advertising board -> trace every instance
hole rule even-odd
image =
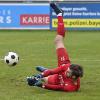
[[[59,3],[59,6],[63,9],[65,13],[64,14],[64,23],[66,28],[70,30],[70,29],[73,30],[73,29],[76,30],[88,30],[86,29],[91,30],[100,30],[100,3]],[[56,15],[51,8],[51,29],[55,29],[57,26],[57,20]]]
[[[45,4],[14,4],[16,3],[12,4],[14,3],[11,4],[7,3],[9,4],[1,4],[0,2],[0,29],[49,29],[50,18],[49,14],[50,16],[50,9],[49,4],[43,3]]]

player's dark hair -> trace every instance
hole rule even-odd
[[[72,71],[72,76],[75,76],[76,78],[81,77],[83,77],[83,70],[82,66],[76,64],[72,64],[71,63],[70,68]]]

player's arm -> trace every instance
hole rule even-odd
[[[63,86],[59,85],[46,84],[45,84],[41,86],[43,87],[42,88],[53,90],[63,90]]]
[[[78,91],[80,87],[80,78],[79,78],[72,83],[74,84],[65,84],[65,86],[63,88],[64,92],[65,91],[71,92]]]
[[[53,90],[56,90],[68,92],[72,92],[77,91],[77,86],[75,85],[63,85],[65,86],[61,85],[55,85],[49,84],[45,84],[41,86],[43,87],[42,88]]]

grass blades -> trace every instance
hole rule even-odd
[[[77,63],[83,66],[84,68],[84,76],[81,80],[81,86],[80,91],[71,93],[61,92],[49,90],[42,89],[37,87],[29,87],[26,82],[26,77],[31,75],[34,74],[39,73],[35,70],[35,66],[41,65],[45,66],[49,68],[53,68],[57,67],[56,51],[55,50],[54,40],[56,32],[55,31],[51,31],[39,30],[41,31],[35,30],[31,31],[25,30],[24,31],[16,30],[11,31],[9,30],[3,30],[5,31],[0,31],[0,80],[0,100],[99,100],[100,98],[100,47],[100,32],[98,31],[71,31],[67,33],[66,34],[66,38],[65,36],[64,42],[70,57],[72,63]],[[2,60],[4,56],[8,51],[13,51],[19,54],[20,60],[17,66],[13,67],[10,67],[5,64],[3,60]]]

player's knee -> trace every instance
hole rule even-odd
[[[46,83],[48,83],[48,77],[50,76],[43,78],[43,81]]]
[[[60,36],[56,36],[55,40],[54,41],[55,44],[60,44],[58,43],[62,42],[62,37]]]

